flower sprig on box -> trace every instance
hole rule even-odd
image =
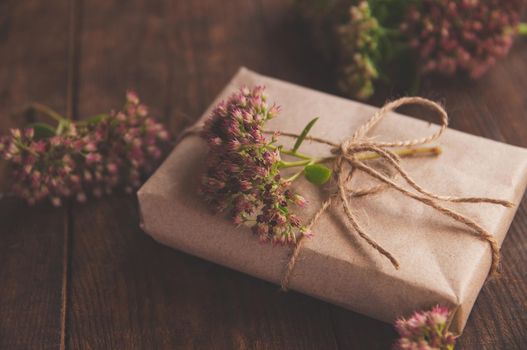
[[[269,105],[262,86],[252,88],[244,87],[216,106],[205,123],[201,133],[202,138],[207,142],[209,149],[206,161],[206,168],[201,180],[199,192],[216,212],[228,211],[231,220],[235,225],[249,224],[262,242],[270,242],[284,244],[294,244],[300,235],[311,236],[312,232],[293,211],[295,206],[305,206],[306,200],[292,189],[292,183],[303,175],[311,183],[321,186],[332,178],[332,170],[324,164],[335,160],[336,156],[322,157],[314,157],[298,151],[302,144],[308,138],[308,134],[318,119],[312,119],[298,135],[292,134],[297,139],[291,150],[278,143],[279,132],[266,131],[264,127],[267,121],[278,116],[280,108],[274,104]],[[397,155],[406,156],[418,154],[437,154],[441,151],[436,147],[423,147],[421,148],[403,148],[396,151]],[[376,159],[379,155],[369,152],[362,152],[356,156],[361,160]],[[299,169],[287,178],[281,172],[286,169]],[[288,161],[283,158],[289,157],[294,159]]]
[[[271,240],[276,243],[295,242],[297,233],[309,234],[301,224],[299,219],[290,209],[292,204],[305,205],[305,200],[299,195],[294,193],[290,187],[291,181],[281,177],[280,170],[291,165],[281,160],[280,148],[276,146],[276,135],[267,141],[263,129],[265,122],[277,116],[279,108],[274,105],[268,107],[262,87],[252,89],[244,88],[227,101],[219,104],[205,124],[202,135],[209,145],[209,153],[207,159],[207,169],[203,177],[200,192],[216,211],[222,211],[228,208],[233,222],[238,225],[251,221],[254,222],[253,229],[262,241]]]
[[[31,108],[46,115],[56,121],[56,126],[45,123],[34,123],[23,129],[11,129],[10,133],[0,137],[0,158],[8,161],[13,183],[11,189],[14,194],[24,199],[31,205],[48,198],[54,206],[60,206],[66,198],[72,197],[82,203],[91,195],[98,197],[111,193],[120,187],[128,193],[140,186],[142,178],[153,170],[161,157],[169,139],[169,134],[163,125],[154,120],[149,114],[147,107],[141,103],[136,93],[131,91],[126,94],[126,101],[121,111],[98,115],[82,121],[73,121],[62,116],[48,107],[40,104],[33,104]]]
[[[298,2],[301,11],[312,27],[317,45],[322,47],[337,65],[338,84],[341,91],[352,97],[366,99],[372,95],[379,84],[415,91],[422,75],[433,73],[448,75],[461,72],[475,79],[480,77],[509,52],[515,36],[527,33],[527,25],[519,23],[522,0],[338,0],[312,0]]]

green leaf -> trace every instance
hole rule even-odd
[[[304,173],[307,180],[316,185],[322,185],[326,183],[330,179],[333,171],[326,166],[321,164],[313,164],[305,167],[304,169]]]
[[[36,140],[44,139],[47,138],[51,137],[55,135],[55,129],[50,125],[45,123],[37,122],[38,123],[33,123],[29,125],[28,124],[28,128],[33,128],[34,132],[34,136]]]
[[[318,119],[318,117],[313,119],[305,126],[305,127],[297,139],[293,148],[292,151],[295,152],[298,150],[305,138]]]
[[[520,23],[518,27],[518,33],[521,35],[527,35],[527,23]]]

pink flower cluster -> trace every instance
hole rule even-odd
[[[253,232],[258,235],[261,241],[270,241],[283,244],[295,242],[298,233],[307,233],[300,220],[290,209],[291,204],[303,205],[306,201],[290,189],[290,183],[282,178],[279,172],[280,156],[279,148],[275,146],[275,136],[269,141],[264,137],[263,128],[265,122],[277,115],[279,108],[275,105],[269,106],[262,86],[251,89],[245,87],[217,106],[205,124],[202,136],[208,144],[209,150],[206,162],[207,166],[199,192],[209,204],[218,212],[228,210],[232,221],[237,225],[252,223]]]
[[[423,311],[414,313],[409,319],[399,319],[395,324],[396,329],[401,337],[394,346],[394,350],[453,350],[456,338],[447,328],[447,322],[449,314],[448,308],[440,306],[435,306],[431,311]]]
[[[122,111],[83,122],[74,123],[64,120],[64,126],[50,137],[37,137],[34,128],[12,129],[10,134],[0,138],[0,157],[10,162],[13,182],[12,190],[15,194],[23,198],[31,205],[48,197],[54,206],[60,206],[65,198],[73,197],[80,202],[84,202],[89,195],[100,196],[111,193],[117,188],[122,188],[129,193],[140,185],[142,177],[153,170],[155,165],[162,155],[162,150],[169,139],[169,134],[161,124],[149,117],[147,107],[141,103],[135,93],[128,92],[125,106]]]
[[[401,25],[401,31],[408,36],[410,45],[417,50],[420,60],[420,68],[422,73],[437,72],[450,75],[458,71],[467,71],[472,78],[478,78],[494,65],[497,59],[506,56],[511,46],[519,24],[521,1],[517,0],[424,0],[419,2],[418,6],[411,6]]]
[[[520,24],[520,17],[523,0],[393,0],[385,1],[363,0],[297,0],[298,8],[309,22],[317,45],[326,51],[336,64],[339,88],[349,96],[361,99],[369,98],[379,85],[391,89],[415,90],[419,84],[419,77],[433,72],[449,76],[461,71],[474,79],[480,77],[500,59],[508,54],[516,35],[527,35],[527,24]]]

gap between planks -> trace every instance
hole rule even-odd
[[[78,101],[79,66],[80,48],[80,17],[81,0],[68,0],[69,9],[68,34],[67,78],[66,95],[66,116],[73,120],[77,119]],[[66,204],[66,214],[64,218],[64,228],[62,272],[61,299],[60,322],[60,341],[59,349],[64,350],[67,348],[68,322],[68,313],[70,289],[72,254],[72,242],[74,234],[73,229],[73,219],[72,204],[70,200]]]

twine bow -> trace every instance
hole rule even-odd
[[[494,275],[497,271],[500,260],[500,250],[497,240],[488,232],[472,219],[444,206],[439,202],[472,203],[490,203],[510,207],[514,204],[504,200],[481,197],[464,197],[442,196],[429,192],[415,182],[405,170],[400,166],[399,157],[390,149],[396,147],[409,147],[429,143],[439,138],[448,125],[448,116],[445,110],[438,104],[430,100],[418,97],[404,97],[388,103],[380,109],[348,139],[340,144],[316,137],[305,137],[312,141],[332,146],[332,153],[337,155],[334,162],[333,171],[337,186],[337,190],[326,199],[307,225],[308,230],[312,228],[329,207],[337,201],[341,201],[349,223],[358,235],[382,255],[386,257],[397,270],[400,265],[396,258],[366,233],[357,220],[350,206],[349,197],[365,196],[376,193],[387,188],[391,188],[432,208],[444,215],[468,227],[474,236],[489,243],[492,253],[492,263],[489,275]],[[409,140],[390,142],[375,142],[366,137],[367,133],[389,112],[407,104],[415,104],[430,108],[439,114],[441,121],[440,129],[428,137]],[[373,152],[403,178],[413,191],[404,187],[356,157],[359,152]],[[287,265],[281,283],[282,290],[287,290],[296,263],[305,237],[301,236],[297,241]],[[357,170],[381,182],[381,185],[358,191],[350,189],[351,181]],[[281,135],[292,137],[300,136],[292,133],[281,133]]]

